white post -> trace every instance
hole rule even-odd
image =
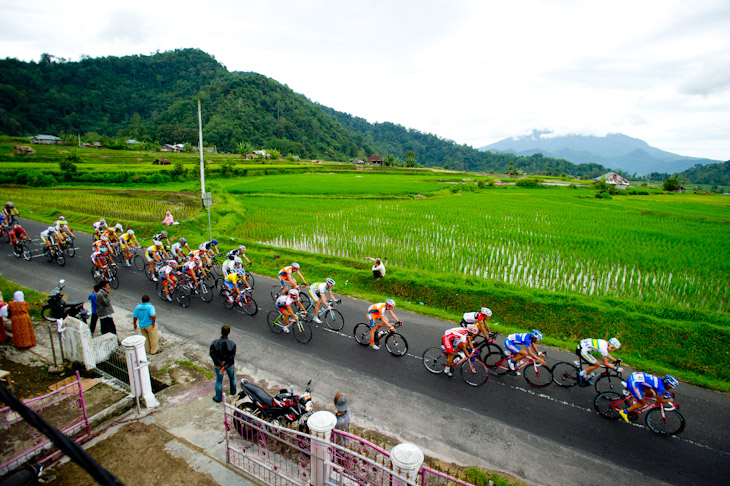
[[[415,483],[417,474],[420,469],[424,459],[424,455],[421,449],[413,443],[403,443],[395,446],[392,450],[390,455],[393,472],[399,476],[392,476],[392,484],[395,486],[406,486],[410,483]]]
[[[146,408],[158,407],[159,403],[152,392],[148,363],[144,346],[146,338],[140,335],[133,335],[123,339],[122,344],[125,348],[126,354],[126,359],[132,393],[136,397],[140,397],[144,402]]]
[[[203,147],[202,122],[201,101],[198,98],[198,107],[199,129],[199,142],[200,164],[201,190],[201,198],[205,193],[204,164]]]
[[[310,448],[311,452],[311,484],[318,486],[324,486],[328,473],[325,461],[328,457],[331,440],[331,435],[337,421],[336,417],[333,413],[326,411],[317,411],[307,420],[307,424],[313,437]]]

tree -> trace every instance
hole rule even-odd
[[[680,189],[682,184],[679,175],[676,174],[663,181],[663,189],[666,191],[670,191],[674,192]]]
[[[406,163],[407,167],[415,167],[416,163],[415,154],[413,150],[408,150],[406,153]]]

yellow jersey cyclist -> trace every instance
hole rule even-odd
[[[446,366],[444,372],[448,377],[453,377],[453,372],[451,368],[454,358],[455,352],[461,352],[467,356],[471,355],[469,349],[474,350],[472,339],[479,334],[480,330],[476,324],[470,323],[463,327],[454,328],[447,330],[442,338],[442,346],[447,356]]]
[[[519,362],[529,354],[533,358],[545,366],[546,362],[542,359],[543,353],[538,350],[536,342],[543,340],[543,334],[538,330],[534,329],[529,333],[514,333],[509,335],[504,343],[506,352],[511,352],[512,356],[508,361],[508,365],[511,370],[515,370],[515,363]],[[524,349],[519,348],[524,344]]]
[[[190,247],[188,246],[187,239],[182,236],[179,240],[170,247],[170,251],[173,257],[179,261],[179,262],[183,261],[187,258],[191,251]]]
[[[395,323],[399,321],[393,311],[396,305],[394,299],[388,299],[382,303],[377,303],[370,306],[367,311],[367,316],[369,321],[370,333],[370,348],[377,350],[381,348],[375,344],[375,332],[381,327],[387,327],[394,331],[394,327],[390,323],[385,313],[389,312]]]
[[[461,327],[466,327],[470,324],[476,325],[479,330],[488,342],[492,342],[493,340],[489,338],[489,326],[487,321],[491,318],[492,314],[491,308],[483,307],[477,312],[464,313],[460,322]]]
[[[125,259],[123,264],[126,266],[131,266],[132,251],[136,248],[141,247],[141,245],[137,239],[135,233],[131,228],[127,232],[122,235],[121,240],[121,247],[124,252]]]
[[[624,370],[608,362],[609,360],[613,362],[619,361],[610,354],[619,349],[621,344],[617,338],[614,337],[607,341],[602,339],[582,339],[574,352],[589,364],[585,369],[580,371],[580,380],[591,382],[591,379],[595,376],[595,372],[601,365],[607,368],[613,369],[619,372]],[[601,356],[601,362],[599,363],[595,356],[593,356],[592,352],[599,352]]]
[[[50,250],[52,246],[56,246],[56,241],[57,233],[55,228],[50,225],[47,229],[40,233],[40,238],[45,244],[46,248]]]
[[[275,304],[277,309],[283,316],[283,331],[289,334],[291,325],[290,320],[291,319],[298,323],[299,318],[291,306],[296,303],[303,313],[305,309],[301,302],[299,295],[299,290],[295,288],[292,288],[285,294],[280,295],[277,299]]]
[[[225,277],[232,273],[235,273],[239,276],[238,281],[243,283],[246,288],[250,290],[250,285],[249,285],[245,276],[245,270],[242,264],[242,259],[235,256],[233,260],[226,260],[221,267]]]
[[[75,239],[75,234],[74,234],[64,216],[61,215],[54,223],[54,227],[58,233],[59,237],[65,239],[67,235]]]
[[[240,300],[241,296],[241,285],[245,286],[246,288],[250,290],[245,278],[241,278],[241,277],[237,272],[233,271],[226,276],[224,280],[225,285],[234,296],[234,300],[237,304]]]
[[[325,293],[329,293],[330,300],[334,301],[336,300],[331,289],[335,286],[335,281],[331,278],[327,278],[325,282],[316,282],[309,287],[309,293],[312,299],[312,302],[315,302],[314,315],[313,321],[317,323],[322,323],[318,316],[320,305],[323,304],[329,309],[329,305],[325,296]]]
[[[296,289],[298,286],[297,282],[293,275],[295,273],[300,277],[305,285],[308,285],[300,270],[300,265],[295,262],[288,266],[284,267],[279,271],[278,276],[281,284],[283,288],[281,295],[285,293],[289,287]]]
[[[169,257],[166,252],[160,241],[153,241],[153,245],[147,247],[145,253],[145,257],[149,265],[151,275],[154,282],[158,281],[155,270],[155,263],[163,262],[163,257],[169,260]]]
[[[657,402],[664,403],[670,403],[673,399],[671,393],[667,390],[677,388],[679,383],[677,379],[670,375],[666,375],[660,379],[652,374],[640,372],[633,372],[626,382],[626,388],[637,401],[625,410],[619,410],[619,414],[624,421],[629,422],[628,414],[636,411],[647,405],[648,405],[647,398],[655,398]]]

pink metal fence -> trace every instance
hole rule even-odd
[[[28,424],[14,411],[9,407],[0,408],[0,477],[8,472],[19,468],[28,463],[38,463],[48,461],[60,453],[47,437]],[[48,394],[24,401],[27,407],[42,416],[44,420],[73,440],[80,442],[90,437],[90,428],[83,395],[80,376],[77,371],[75,381]]]

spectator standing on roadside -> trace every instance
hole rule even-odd
[[[158,346],[159,341],[158,330],[156,324],[156,312],[154,307],[150,302],[150,297],[147,295],[142,295],[142,303],[136,306],[133,312],[133,324],[135,331],[138,326],[138,320],[141,334],[146,338],[145,345],[145,349],[148,354],[155,355],[161,352]]]
[[[366,258],[375,263],[372,267],[373,275],[378,281],[385,276],[386,271],[381,259],[377,258],[368,257]]]
[[[346,394],[340,392],[335,395],[334,400],[337,412],[336,413],[336,422],[335,429],[347,432],[350,426],[350,413],[348,407]],[[347,441],[346,438],[336,435],[335,436],[337,445],[346,445]]]
[[[97,293],[98,289],[96,283],[93,288],[93,291],[89,294],[88,299],[91,304],[91,317],[89,326],[92,338],[98,321],[97,302],[96,303]]]
[[[101,334],[112,333],[117,336],[117,332],[112,315],[114,312],[110,299],[110,286],[109,282],[102,280],[96,285],[97,291],[97,312],[99,316],[100,328]]]
[[[219,403],[223,400],[222,393],[224,373],[228,375],[230,383],[230,395],[235,397],[236,393],[235,360],[236,344],[228,338],[230,331],[230,326],[224,324],[221,329],[221,337],[211,343],[210,350],[210,355],[213,361],[216,375],[215,392],[214,401]]]
[[[13,301],[8,303],[8,314],[12,322],[12,332],[14,345],[19,348],[26,348],[36,346],[36,339],[32,322],[29,313],[30,310],[29,305],[24,299],[24,293],[21,291],[15,291]]]

